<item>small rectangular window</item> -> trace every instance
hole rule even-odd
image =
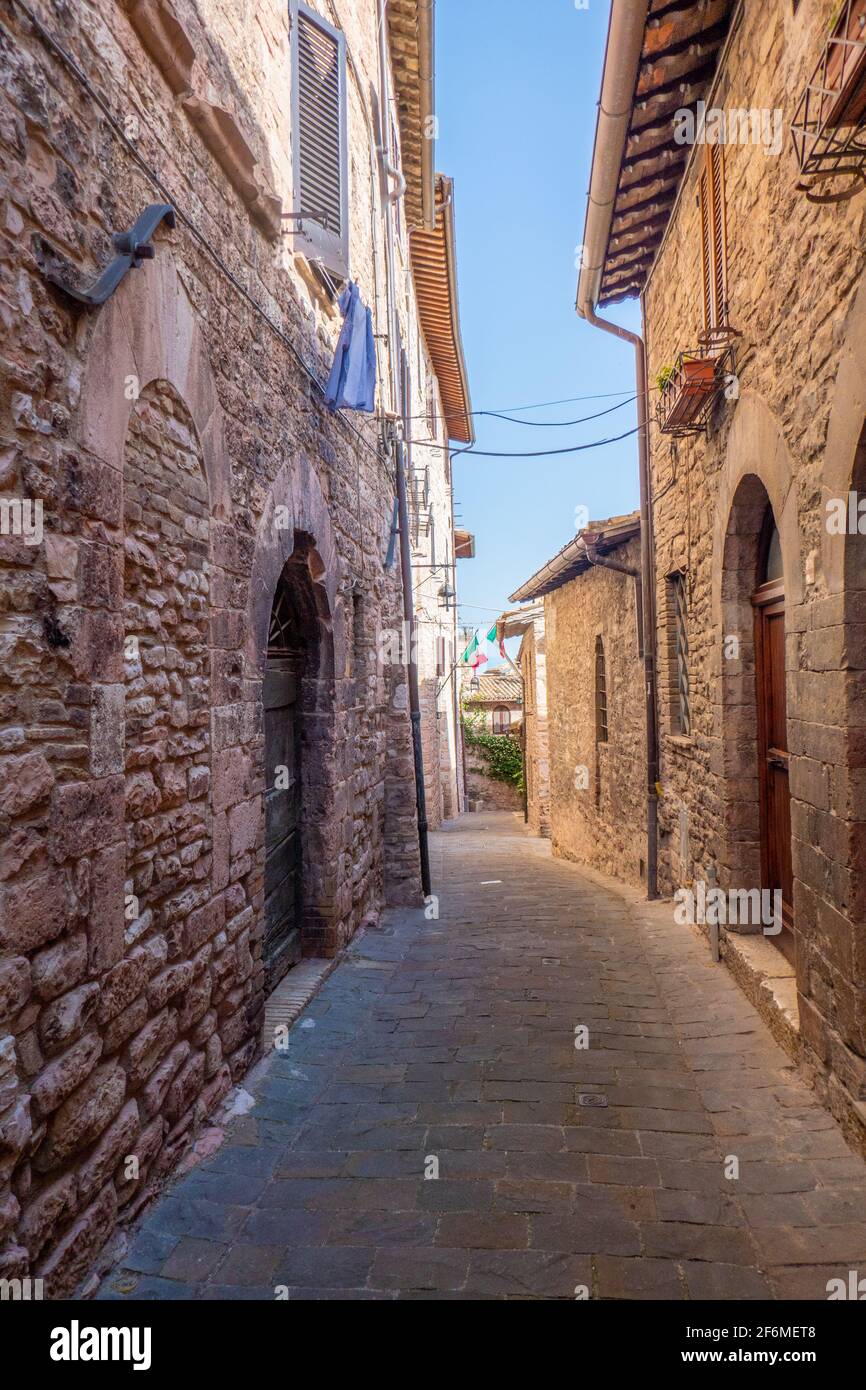
[[[294,198],[293,212],[302,213],[301,224],[295,223],[295,248],[313,261],[321,261],[327,271],[341,280],[349,277],[348,157],[345,36],[300,0],[291,0],[292,42],[292,126]]]
[[[602,637],[598,636],[596,640],[595,657],[596,729],[596,743],[608,742],[607,678],[604,645]]]
[[[438,636],[436,640],[436,654],[437,678],[446,674],[446,639],[442,636]]]
[[[671,726],[673,733],[689,736],[691,732],[689,675],[689,649],[687,619],[687,595],[686,578],[683,573],[676,573],[667,579],[668,603],[668,647],[670,682]]]

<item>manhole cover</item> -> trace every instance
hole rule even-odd
[[[578,1105],[590,1108],[606,1108],[609,1102],[607,1095],[596,1093],[578,1093]]]

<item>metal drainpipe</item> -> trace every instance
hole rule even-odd
[[[593,565],[609,569],[624,574],[633,578],[635,586],[636,600],[636,610],[638,615],[638,655],[643,658],[644,651],[642,581],[640,569],[617,562],[605,557],[600,557],[589,547],[585,547],[586,558]]]
[[[657,684],[655,654],[655,633],[656,627],[648,431],[648,390],[646,356],[643,339],[639,335],[599,317],[591,303],[584,302],[581,306],[582,316],[594,326],[630,343],[634,347],[636,370],[640,499],[643,655],[645,677],[647,817],[647,897],[651,900],[658,898],[658,800],[659,758],[657,718]]]
[[[402,437],[397,437],[393,454],[395,464],[401,558],[404,618],[409,647],[407,669],[416,793],[422,895],[428,897],[431,891],[427,818],[421,733],[420,688],[417,663],[417,646],[411,566],[408,501],[406,478],[406,445]],[[400,399],[399,372],[396,359],[396,344],[398,340],[398,320],[395,295],[395,261],[393,227],[393,203],[389,198],[384,205],[385,218],[389,351],[392,399],[395,415]],[[388,54],[386,28],[387,0],[379,0],[379,73],[383,155],[390,164],[390,124],[388,100]]]
[[[420,696],[420,684],[418,672],[412,578],[408,505],[405,460],[405,442],[398,438],[395,451],[397,482],[401,561],[405,624],[409,642],[408,676],[419,839],[419,849],[422,890],[425,897],[430,894],[431,886],[421,723]]]

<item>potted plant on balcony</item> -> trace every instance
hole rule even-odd
[[[663,367],[656,378],[661,393],[660,404],[661,428],[665,430],[677,429],[694,423],[702,413],[708,401],[717,391],[716,358],[692,353],[682,353],[676,365]]]
[[[826,92],[823,101],[823,123],[829,127],[857,126],[866,114],[866,0],[840,0],[831,17],[823,85]]]

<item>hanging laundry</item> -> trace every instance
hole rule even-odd
[[[339,304],[344,320],[325,394],[326,403],[332,411],[343,408],[370,413],[375,411],[376,354],[371,311],[361,300],[358,286],[351,280],[340,297]]]

